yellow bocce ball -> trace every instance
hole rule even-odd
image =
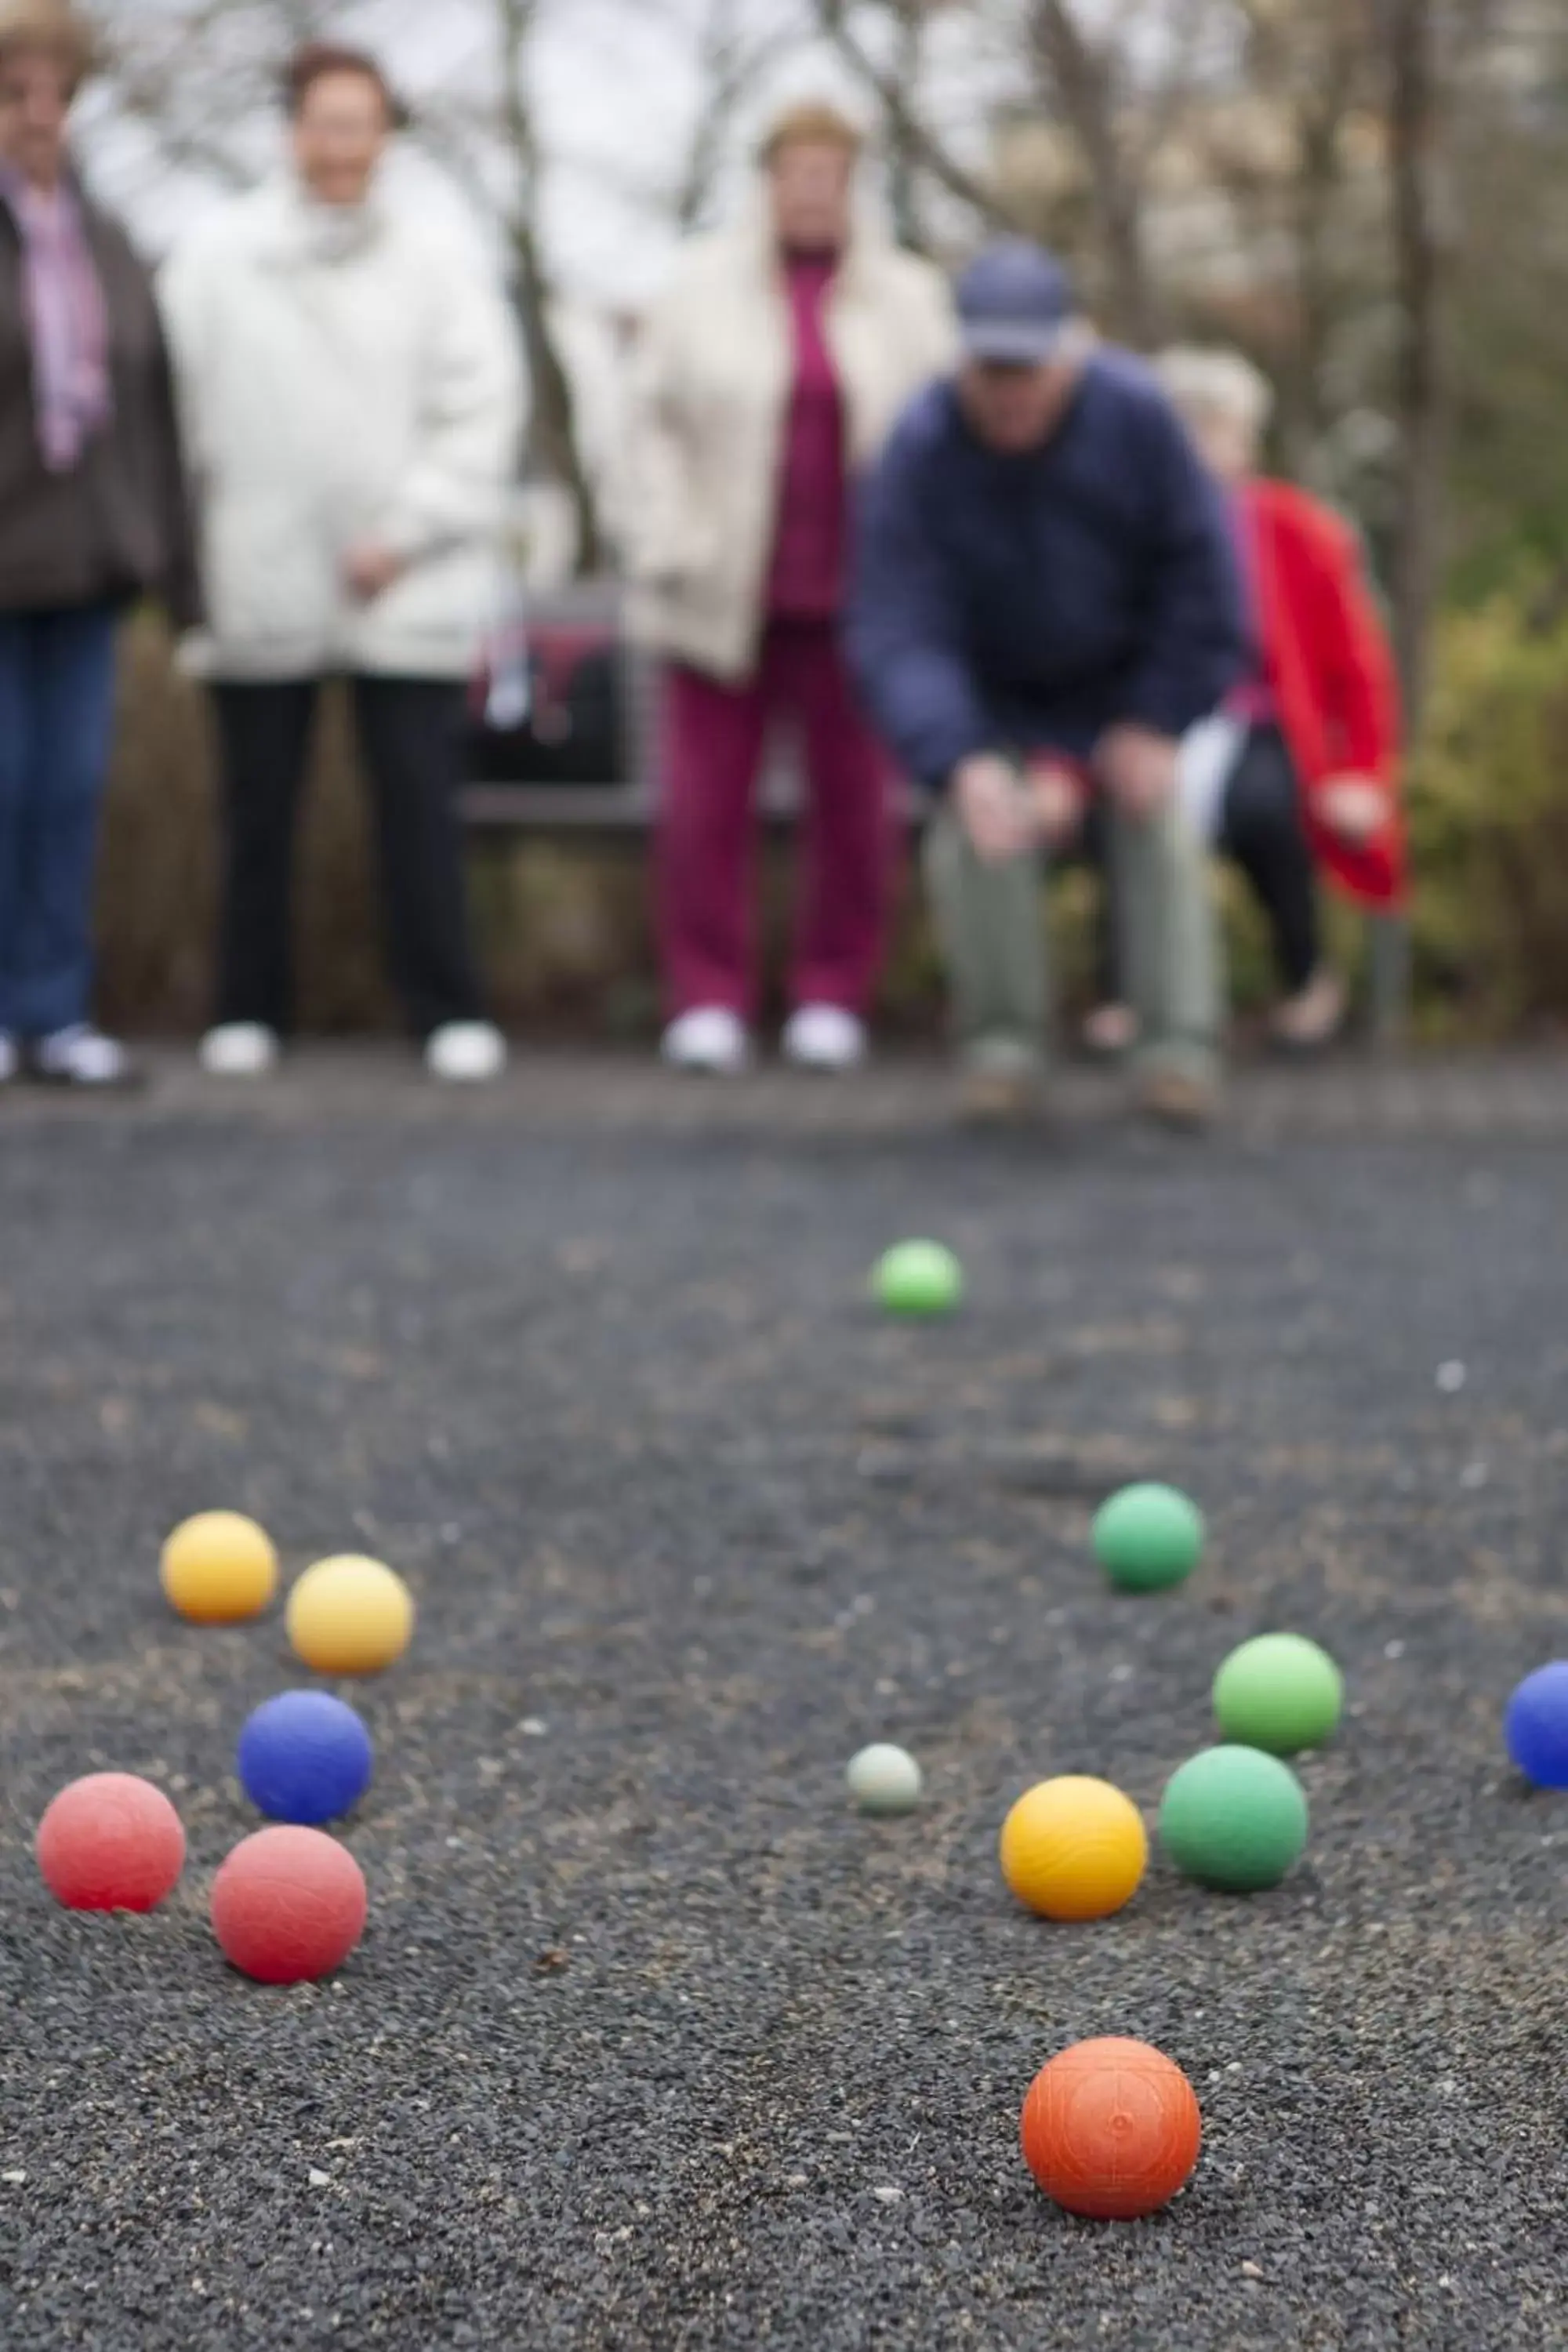
[[[278,1587],[278,1562],[274,1546],[259,1524],[237,1513],[219,1510],[194,1516],[176,1528],[164,1543],[161,1563],[161,1584],[169,1602],[183,1617],[205,1624],[236,1623],[256,1617],[269,1605]]]
[[[344,1555],[320,1561],[306,1571],[292,1588],[286,1614],[289,1638],[299,1656],[316,1672],[331,1675],[368,1675],[384,1669],[403,1654],[411,1639],[416,1611],[406,1585],[392,1570],[374,1559]]]
[[[1131,1801],[1110,1784],[1089,1777],[1063,1776],[1037,1785],[1017,1801],[1007,1817],[1001,1836],[1001,1866],[1005,1882],[1019,1902],[1037,1914],[1060,1921],[1079,1921],[1102,1917],[1123,1907],[1139,1886],[1148,1863],[1148,1843],[1142,1818]]]

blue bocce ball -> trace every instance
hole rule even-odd
[[[1510,1755],[1521,1772],[1538,1788],[1568,1789],[1568,1661],[1557,1661],[1537,1669],[1521,1683],[1510,1699],[1504,1730]]]
[[[332,1696],[313,1689],[283,1693],[257,1708],[242,1729],[237,1748],[237,1773],[249,1800],[271,1821],[315,1827],[348,1812],[369,1787],[374,1769],[374,1750],[369,1733],[355,1709]]]

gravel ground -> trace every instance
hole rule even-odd
[[[602,1066],[542,1066],[478,1106],[437,1099],[392,1063],[321,1059],[238,1110],[179,1076],[129,1109],[11,1100],[0,1118],[0,2338],[8,2352],[224,2347],[1148,2347],[1150,2352],[1568,2345],[1562,1996],[1568,1801],[1527,1795],[1501,1759],[1499,1709],[1518,1674],[1568,1646],[1561,1524],[1568,1302],[1563,1241],[1568,1072],[1548,1066],[1253,1083],[1213,1143],[1164,1142],[1122,1126],[1097,1086],[1073,1091],[1053,1137],[987,1145],[949,1131],[937,1082],[914,1071],[829,1097],[770,1080],[721,1099]],[[243,1713],[292,1679],[278,1623],[200,1634],[164,1613],[154,1567],[168,1526],[214,1503],[255,1511],[297,1568],[329,1549],[373,1549],[410,1576],[423,1613],[410,1659],[354,1696],[379,1741],[379,1780],[347,1836],[371,1883],[371,1929],[337,1981],[277,1993],[230,1974],[205,1928],[205,1887],[249,1818],[228,1773]],[[1058,1769],[1102,1772],[1152,1810],[1167,1773],[1208,1736],[1207,1683],[1231,1643],[1274,1625],[1321,1637],[1348,1669],[1352,1706],[1339,1742],[1303,1766],[1315,1822],[1307,1863],[1275,1894],[1239,1902],[1184,1886],[1160,1864],[1122,1916],[1072,1931],[1017,1913],[997,1881],[994,1833],[1014,1794]],[[1035,2069],[1069,2040],[1110,2031],[1151,2038],[1190,2071],[1206,2116],[1202,2170],[1172,2210],[1134,2228],[1071,2222],[1037,2196],[1016,2154],[1016,2110]],[[182,1805],[192,1862],[174,1902],[144,1921],[64,1915],[36,1879],[31,1827],[62,1780],[106,1766],[149,1773]],[[1212,1556],[1184,1592],[1133,1602],[1107,1594],[1086,1560],[1092,1503],[1144,1473],[1189,1485],[1213,1516]],[[890,1328],[864,1304],[865,1268],[889,1240],[925,1231],[963,1253],[971,1304],[942,1328]],[[931,1795],[914,1822],[862,1822],[841,1796],[847,1755],[881,1735],[920,1752]]]

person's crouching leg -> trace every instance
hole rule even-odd
[[[1173,801],[1148,817],[1117,812],[1112,825],[1112,866],[1121,961],[1141,1035],[1132,1066],[1137,1100],[1147,1114],[1167,1124],[1190,1128],[1207,1125],[1218,1112],[1222,1092],[1223,961],[1218,920],[1203,846]]]
[[[1047,1066],[1051,992],[1037,856],[1032,851],[995,865],[979,857],[956,814],[945,807],[934,817],[926,838],[924,858],[929,898],[951,990],[952,1026],[959,1048],[965,1114],[977,1120],[1004,1121],[1026,1116],[1041,1095]]]

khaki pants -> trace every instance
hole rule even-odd
[[[1139,1066],[1145,1070],[1171,1068],[1207,1081],[1218,1074],[1222,1014],[1221,953],[1205,851],[1174,804],[1150,820],[1111,816],[1110,878],[1121,970],[1140,1029]],[[1047,1057],[1053,1007],[1041,887],[1043,860],[1034,853],[995,866],[979,859],[955,814],[943,807],[930,827],[925,850],[927,882],[952,991],[954,1024],[962,1050],[975,1061],[1004,1055],[1042,1065]]]

